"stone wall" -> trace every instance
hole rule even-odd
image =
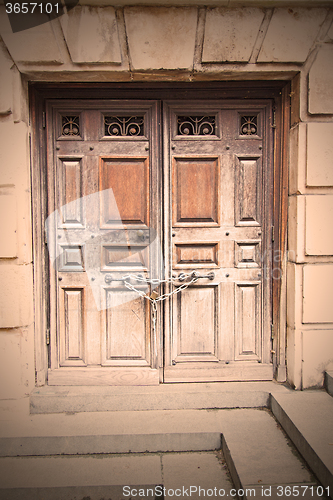
[[[292,105],[300,112],[294,113],[290,137],[290,165],[287,294],[287,347],[288,379],[298,389],[323,384],[323,370],[333,367],[333,163],[333,34],[331,1],[316,1],[317,7],[299,7],[277,1],[247,2],[248,7],[233,7],[235,2],[213,2],[213,7],[191,6],[128,6],[117,8],[94,1],[87,5],[82,4],[57,20],[13,34],[2,4],[0,15],[0,203],[1,210],[0,271],[0,335],[1,371],[0,398],[8,401],[29,395],[34,385],[34,326],[29,135],[27,84],[29,80],[50,81],[167,81],[276,79],[293,80]]]

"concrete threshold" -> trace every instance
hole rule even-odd
[[[102,387],[96,386],[74,387],[64,386],[60,387],[48,386],[37,388],[32,392],[30,399],[30,414],[38,414],[72,412],[136,411],[153,410],[169,410],[202,409],[214,408],[218,409],[229,408],[246,408],[269,407],[270,392],[291,391],[285,385],[272,381],[266,382],[227,382],[205,383],[162,384],[157,386],[150,386],[132,387],[128,386]]]

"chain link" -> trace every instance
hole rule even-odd
[[[138,282],[145,283],[148,285],[159,285],[164,283],[168,283],[173,284],[179,280],[177,278],[173,278],[162,280],[145,278],[141,276],[130,274],[122,277],[122,279],[126,288],[137,293],[142,297],[150,301],[152,305],[152,322],[155,347],[156,349],[156,333],[157,311],[157,303],[161,301],[165,300],[169,297],[178,293],[197,281],[198,277],[195,273],[185,274],[185,272],[182,276],[182,281],[188,278],[192,278],[188,282],[184,283],[177,287],[169,293],[165,293],[155,298],[152,297],[143,291],[138,289],[127,280],[133,279]]]
[[[122,277],[125,287],[132,291],[136,292],[138,294],[149,301],[157,303],[157,302],[165,300],[169,297],[180,292],[180,291],[184,290],[193,283],[195,283],[199,278],[193,273],[188,274],[183,274],[182,279],[192,278],[187,283],[183,283],[170,292],[161,295],[155,298],[153,298],[149,295],[143,291],[138,289],[127,280],[132,279],[144,283],[154,285],[159,285],[165,283],[169,283],[173,284],[180,280],[176,278],[171,278],[162,280],[150,278],[145,278],[141,276],[130,274]]]

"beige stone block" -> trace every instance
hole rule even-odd
[[[5,11],[5,6],[0,5],[0,34],[4,41],[13,60],[17,63],[48,63],[59,64],[63,63],[52,27],[52,24],[45,15],[45,22],[38,26],[25,30],[14,33],[12,32],[8,17]]]
[[[333,295],[333,264],[317,264],[315,265],[305,265],[303,271],[303,323],[333,323],[333,303],[332,299]]]
[[[26,124],[22,122],[14,124],[10,116],[0,122],[0,185],[12,185],[21,186],[25,189],[30,189],[29,174],[28,134],[28,128]]]
[[[128,39],[129,50],[133,68],[137,70],[160,69],[190,69],[193,65],[197,20],[197,8],[193,7],[126,7],[124,11],[126,27]]]
[[[251,8],[226,9],[220,8],[215,8],[207,11],[206,18],[202,62],[220,62],[224,61],[247,62],[250,58],[258,33],[261,24],[264,17],[264,13],[261,9]]]
[[[306,196],[306,208],[305,231],[306,238],[305,241],[305,250],[307,255],[333,255],[333,195],[318,195]]]
[[[290,62],[301,63],[305,61],[314,42],[327,13],[326,9],[320,8],[315,8],[309,9],[297,7],[291,8],[276,8],[272,18],[258,58],[258,62]]]
[[[313,64],[309,72],[309,112],[313,114],[333,114],[333,46],[328,44],[321,47]]]
[[[78,6],[71,10],[66,15],[60,16],[60,20],[63,31],[71,58],[74,63],[121,63],[121,55],[118,34],[117,22],[115,14],[115,9],[112,7],[102,7]]]
[[[22,371],[21,344],[21,337],[20,332],[13,332],[7,331],[5,332],[0,332],[0,399],[14,399],[20,397],[24,391],[22,384],[21,369]]]
[[[3,263],[0,267],[0,280],[1,284],[0,293],[0,328],[13,328],[28,325],[33,321],[33,289],[32,268],[31,264],[24,265],[6,264]]]
[[[303,388],[305,389],[318,386],[323,386],[324,380],[324,374],[325,370],[333,370],[333,330],[311,330],[302,332],[303,346],[303,361],[302,365],[303,381]]]
[[[9,55],[6,49],[2,43],[0,43],[0,114],[8,114],[12,112],[13,101],[12,86],[12,77],[11,68],[14,64]]]
[[[28,395],[34,386],[34,378],[35,374],[34,363],[34,330],[32,325],[29,329],[1,330],[0,333],[0,399],[14,400]],[[8,409],[3,404],[0,411],[7,411],[7,415],[2,415],[2,418],[9,420]],[[21,403],[18,407],[21,413],[23,408]],[[18,417],[21,419],[23,417],[22,413]],[[29,412],[26,412],[27,417]]]
[[[307,163],[306,180],[307,186],[313,187],[318,186],[322,187],[329,186],[333,186],[333,123],[308,123],[307,128]]]
[[[0,187],[0,214],[3,214],[0,218],[0,258],[12,258],[17,256],[17,213],[16,206],[15,187]]]

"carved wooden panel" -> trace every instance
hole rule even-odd
[[[178,344],[176,361],[188,360],[189,361],[217,361],[217,287],[208,287],[194,286],[177,295]]]
[[[148,158],[129,158],[102,158],[100,165],[100,187],[101,227],[108,227],[118,225],[143,224],[148,225],[149,211],[149,169]]]
[[[243,158],[239,157],[236,159],[235,198],[235,206],[236,226],[246,226],[261,225],[261,210],[262,206],[261,193],[261,158]]]
[[[82,161],[77,159],[70,160],[68,159],[60,160],[59,177],[59,194],[60,192],[59,207],[63,225],[71,227],[76,226],[83,226],[82,175]]]
[[[174,266],[177,268],[192,268],[194,264],[198,267],[216,267],[218,264],[218,243],[199,243],[195,244],[175,244],[174,260],[175,258]]]
[[[149,332],[150,330],[148,322],[149,314],[149,306],[147,302],[144,298],[140,297],[133,299],[133,293],[123,288],[114,288],[105,290],[106,294],[106,365],[108,360],[114,364],[120,364],[126,360],[126,366],[135,365],[147,365],[149,362]]]
[[[193,226],[218,225],[219,221],[219,186],[220,170],[218,158],[208,158],[199,157],[195,158],[174,158],[173,173],[173,226]]]
[[[84,314],[84,289],[66,288],[60,288],[60,366],[70,366],[85,365],[84,361],[85,351],[84,347],[85,341]]]
[[[83,266],[83,250],[81,245],[61,245],[60,262],[59,271],[72,272],[79,271],[83,271],[84,267]]]
[[[101,270],[109,270],[119,268],[136,269],[140,267],[143,270],[147,268],[148,260],[148,247],[143,245],[132,245],[128,246],[124,245],[103,245],[102,250],[102,259]]]
[[[235,241],[235,264],[237,268],[261,267],[261,258],[262,258],[260,250],[261,246],[259,241],[245,241],[241,242]]]
[[[235,297],[235,360],[248,359],[259,359],[261,354],[260,336],[261,324],[261,287],[259,283],[247,284],[236,284]]]

